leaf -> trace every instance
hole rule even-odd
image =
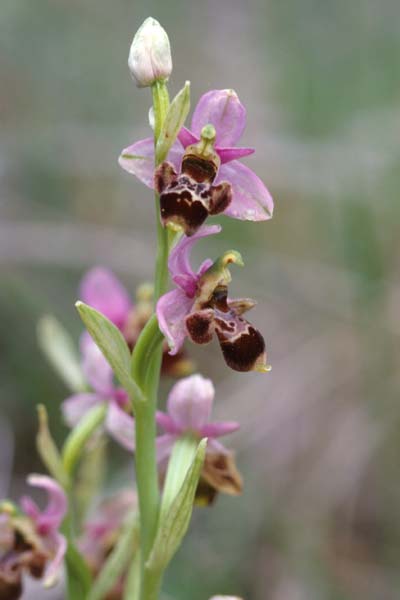
[[[48,428],[48,417],[46,407],[40,404],[37,407],[39,423],[39,429],[36,438],[36,444],[38,452],[49,473],[59,482],[64,489],[68,487],[69,483],[69,478],[64,468],[60,454]]]
[[[187,81],[182,89],[178,93],[173,100],[170,105],[161,130],[157,143],[156,149],[157,163],[161,163],[167,156],[170,149],[175,141],[180,130],[184,124],[190,108],[190,82]]]
[[[130,366],[131,358],[128,346],[122,334],[118,328],[102,314],[93,308],[79,301],[76,306],[81,318],[90,334],[111,366],[116,377],[132,399],[137,399],[144,400],[143,394],[136,382],[132,378],[130,372]]]
[[[76,465],[83,452],[85,446],[93,434],[103,422],[105,418],[108,404],[104,403],[94,407],[85,414],[78,423],[71,431],[64,444],[62,454],[63,467],[68,476],[72,475]]]
[[[159,527],[150,556],[146,564],[146,569],[155,572],[163,572],[179,547],[188,528],[193,508],[193,502],[201,471],[205,456],[207,440],[205,437],[199,444],[194,458],[187,472],[182,485],[179,491],[172,502],[168,510],[161,514]]]
[[[39,321],[37,327],[38,342],[41,349],[53,367],[57,372],[69,389],[74,392],[83,391],[86,387],[86,383],[80,365],[79,356],[72,339],[69,334],[57,319],[50,315],[45,315]]]
[[[163,488],[161,507],[161,515],[164,515],[170,509],[171,505],[182,486],[187,473],[196,455],[198,447],[198,438],[190,434],[179,437],[173,447],[169,461]]]

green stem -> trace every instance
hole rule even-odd
[[[141,600],[157,600],[161,583],[161,577],[147,570],[145,565],[151,551],[157,530],[160,505],[156,450],[156,425],[155,416],[162,355],[162,337],[154,314],[138,338],[132,357],[132,373],[142,390],[146,401],[136,403],[135,410],[136,445],[136,474],[139,502],[141,550]],[[154,302],[166,291],[168,283],[168,272],[167,265],[169,248],[167,231],[162,226],[159,213],[159,200],[156,194],[157,250],[154,285]],[[168,91],[164,82],[156,82],[152,87],[154,112],[155,166],[162,162],[157,155],[157,143],[169,105]]]

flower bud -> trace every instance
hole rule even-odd
[[[131,46],[128,60],[128,64],[131,74],[135,81],[138,87],[146,87],[150,86],[158,80],[167,80],[172,72],[172,63],[169,39],[167,34],[156,19],[149,17],[144,22],[135,35]]]

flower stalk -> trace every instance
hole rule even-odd
[[[136,442],[136,473],[139,501],[141,548],[141,600],[154,600],[159,596],[160,576],[146,569],[146,564],[156,535],[160,504],[156,450],[156,418],[157,396],[161,365],[163,336],[159,334],[158,325],[154,316],[138,339],[132,358],[132,374],[141,385],[146,401],[136,405],[135,410]],[[154,281],[154,293],[156,301],[166,290],[168,281],[168,231],[162,227],[159,217],[159,201],[158,194],[155,195],[157,230],[157,254]],[[156,147],[169,106],[169,98],[166,84],[160,80],[152,85],[154,120],[154,146]],[[155,152],[155,167],[163,160]]]

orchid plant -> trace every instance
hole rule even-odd
[[[227,250],[218,259],[205,259],[198,268],[192,268],[190,253],[199,240],[221,232],[220,225],[207,223],[210,217],[223,213],[238,220],[261,221],[271,218],[274,203],[262,180],[240,160],[254,153],[252,148],[237,146],[246,124],[246,110],[233,90],[210,90],[201,97],[193,113],[190,129],[184,125],[190,109],[190,86],[188,82],[170,102],[167,83],[173,69],[168,36],[158,22],[149,17],[134,36],[129,56],[129,69],[138,88],[151,88],[153,104],[149,116],[154,135],[124,148],[119,159],[120,166],[155,191],[157,254],[153,286],[141,285],[135,300],[110,270],[97,266],[84,275],[76,307],[86,327],[77,350],[65,329],[51,316],[44,317],[39,325],[40,345],[71,391],[61,405],[61,412],[70,432],[60,451],[50,434],[45,407],[39,406],[39,429],[36,446],[50,475],[31,475],[27,482],[48,492],[48,506],[43,510],[27,496],[17,505],[5,500],[0,506],[0,598],[20,598],[25,574],[42,579],[45,586],[54,585],[65,561],[66,595],[71,600],[98,600],[102,599],[157,600],[160,596],[164,572],[185,537],[194,505],[211,505],[218,493],[240,494],[243,486],[233,453],[218,440],[240,428],[236,421],[210,421],[215,392],[212,381],[197,373],[184,341],[204,345],[216,338],[227,366],[236,371],[266,373],[269,369],[263,335],[243,315],[256,304],[252,299],[229,297],[230,266],[244,264],[237,250]],[[96,506],[95,498],[100,486],[100,467],[105,456],[104,440],[110,435],[135,461],[136,487],[121,490]],[[166,412],[159,410],[158,386],[162,373],[178,378],[167,397]],[[234,596],[214,596],[214,600],[230,598]],[[87,505],[91,504],[92,512],[87,516]]]

